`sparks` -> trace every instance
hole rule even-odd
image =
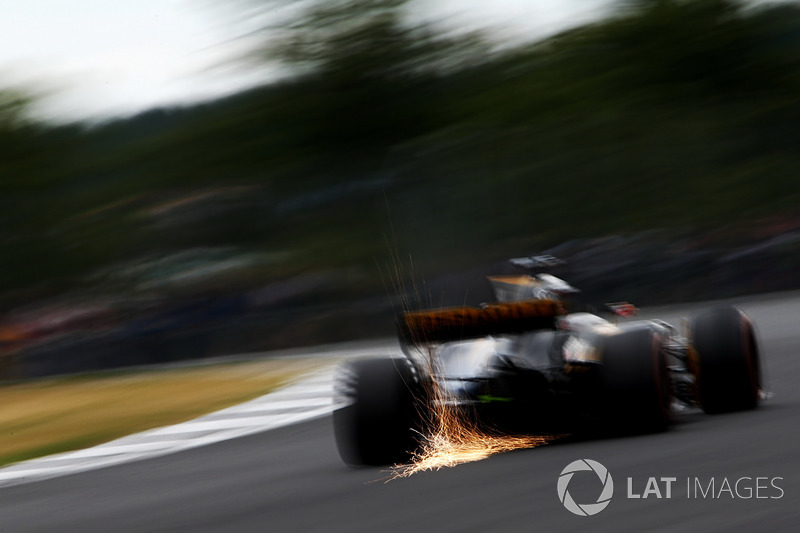
[[[533,448],[555,440],[559,436],[547,435],[506,435],[489,433],[481,429],[474,422],[454,408],[453,398],[434,379],[428,384],[432,389],[429,393],[430,400],[425,405],[425,414],[428,421],[428,434],[421,435],[421,445],[410,463],[393,467],[391,479],[407,477],[419,472],[456,466],[460,464],[482,460],[492,455],[518,449]],[[430,352],[424,360],[430,370],[436,365]]]
[[[495,436],[472,432],[460,436],[463,438],[454,441],[443,435],[436,435],[429,439],[421,451],[410,464],[395,467],[392,478],[407,477],[419,472],[456,466],[460,464],[482,460],[492,455],[517,449],[532,448],[549,442],[555,437],[545,436]]]

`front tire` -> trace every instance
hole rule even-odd
[[[752,409],[756,407],[760,396],[761,382],[760,356],[752,323],[741,311],[731,306],[725,306],[712,309],[696,317],[692,325],[692,341],[694,352],[690,354],[689,368],[695,375],[700,405],[706,413],[719,413]]]
[[[417,448],[421,422],[417,407],[420,402],[421,387],[409,361],[402,358],[373,358],[353,361],[344,365],[337,383],[337,391],[346,405],[333,412],[334,429],[338,450],[343,461],[350,465],[385,465],[406,462]]]

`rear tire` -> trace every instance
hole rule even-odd
[[[659,431],[666,429],[670,421],[671,389],[670,377],[660,336],[648,328],[625,332],[605,338],[602,347],[601,384],[603,396],[606,400],[604,407],[607,411],[601,415],[602,419],[610,423],[612,432],[637,433]]]
[[[699,401],[704,411],[708,413],[719,413],[752,409],[756,407],[760,396],[761,380],[760,357],[753,326],[749,319],[739,310],[731,306],[725,306],[712,309],[696,317],[692,325],[692,341],[694,352],[690,354],[689,368],[696,376]]]
[[[419,382],[409,361],[405,359],[375,358],[354,361],[343,365],[337,385],[338,398],[348,403],[333,413],[334,430],[339,453],[344,462],[350,465],[384,465],[400,463],[408,461],[418,445],[421,418],[417,409],[421,399]]]

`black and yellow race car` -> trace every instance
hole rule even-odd
[[[498,302],[475,307],[400,312],[397,322],[404,357],[351,360],[341,370],[335,387],[341,407],[334,412],[334,427],[340,455],[348,465],[381,465],[408,461],[432,429],[443,408],[492,432],[507,434],[553,434],[599,432],[636,432],[664,430],[670,425],[678,406],[699,407],[709,414],[756,408],[762,394],[759,348],[752,322],[742,311],[731,306],[717,306],[697,315],[681,330],[662,320],[633,320],[636,309],[628,303],[608,304],[608,317],[586,311],[570,312],[568,302],[578,291],[560,278],[538,270],[557,264],[556,258],[540,257],[513,259],[511,263],[531,271],[523,275],[490,277]]]

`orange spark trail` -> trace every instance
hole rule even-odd
[[[429,434],[422,435],[420,451],[416,452],[410,464],[394,466],[390,480],[409,476],[422,471],[435,470],[484,459],[495,454],[520,449],[538,447],[560,437],[551,435],[539,436],[490,434],[478,427],[474,422],[454,408],[453,398],[434,380],[429,385],[433,390],[429,392],[429,400],[423,408],[427,417]],[[429,370],[436,366],[432,354],[428,354],[426,361]]]
[[[494,454],[506,452],[511,450],[536,447],[549,442],[555,437],[545,436],[495,436],[477,433],[462,435],[463,439],[452,441],[447,436],[437,435],[430,438],[424,446],[423,451],[416,456],[412,463],[395,467],[392,478],[407,477],[419,472],[455,466],[464,463],[482,460]]]

